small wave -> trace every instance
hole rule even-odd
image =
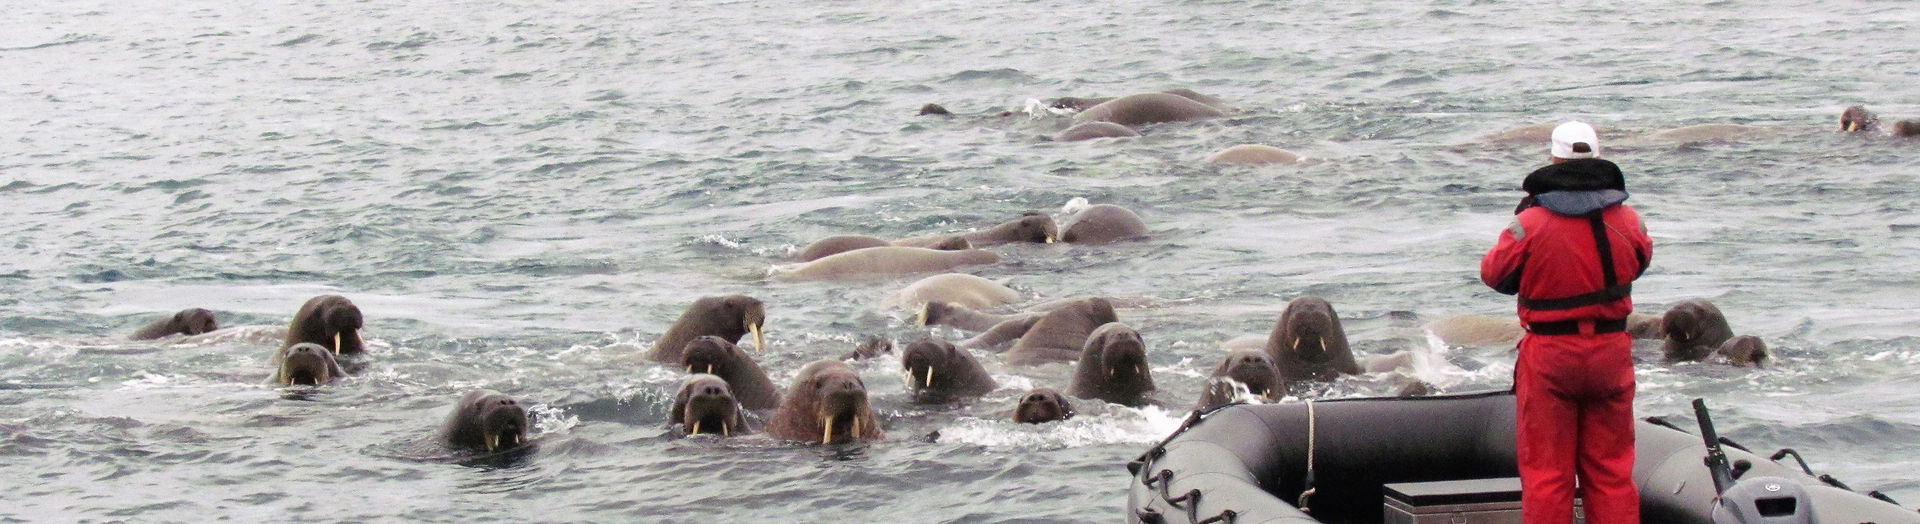
[[[1152,443],[1158,441],[1179,427],[1185,414],[1170,412],[1160,407],[1128,408],[1116,407],[1106,413],[1090,416],[1085,414],[1066,421],[1033,425],[1015,423],[1007,420],[959,419],[955,424],[939,430],[939,440],[1002,448],[1041,449],[1057,449],[1104,445]]]
[[[69,33],[55,40],[43,43],[28,46],[0,48],[0,51],[12,51],[31,50],[93,42],[105,42],[109,40],[106,36],[90,34]]]

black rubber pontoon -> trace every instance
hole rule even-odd
[[[1191,415],[1181,429],[1128,466],[1134,476],[1129,491],[1128,520],[1135,523],[1260,522],[1289,523],[1336,522],[1374,523],[1383,521],[1383,485],[1394,483],[1516,477],[1514,396],[1503,393],[1384,399],[1346,399],[1275,405],[1232,405],[1210,412]],[[1715,504],[1714,484],[1704,461],[1707,451],[1700,437],[1660,424],[1642,421],[1636,429],[1635,479],[1640,490],[1643,522],[1708,523]],[[1824,523],[1920,523],[1920,513],[1833,485],[1799,468],[1729,446],[1724,452],[1745,480],[1777,476],[1803,488],[1813,517]],[[1311,462],[1313,494],[1305,501],[1311,515],[1297,508],[1307,484]]]

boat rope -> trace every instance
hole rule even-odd
[[[1305,513],[1311,514],[1309,503],[1310,497],[1316,493],[1314,458],[1316,454],[1316,441],[1315,437],[1317,418],[1313,400],[1307,399],[1306,403],[1308,418],[1308,442],[1306,475],[1303,484],[1303,489],[1297,505],[1298,509]]]

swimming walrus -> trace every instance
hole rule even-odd
[[[1920,120],[1903,120],[1896,123],[1889,129],[1882,129],[1880,119],[1872,113],[1860,106],[1852,106],[1844,109],[1840,117],[1840,131],[1845,132],[1852,132],[1861,131],[1878,132],[1885,131],[1896,137],[1907,137],[1920,136]]]
[[[922,326],[945,325],[973,331],[983,331],[993,329],[1000,324],[1013,320],[1042,316],[1040,312],[1023,312],[1003,315],[982,312],[963,305],[942,300],[930,300],[921,306],[917,319],[918,324]]]
[[[992,349],[1016,341],[1022,337],[1044,318],[1044,314],[1035,313],[1024,316],[1020,316],[1001,322],[974,336],[956,343],[957,347],[968,348],[979,348]]]
[[[1666,337],[1661,350],[1667,362],[1702,360],[1734,336],[1725,317],[1712,303],[1702,299],[1690,299],[1675,304],[1665,314],[1662,322]]]
[[[689,373],[711,374],[719,377],[727,383],[734,398],[747,409],[758,410],[772,409],[778,406],[780,397],[776,386],[752,357],[732,343],[720,337],[708,335],[695,338],[684,347],[682,363]]]
[[[838,360],[823,360],[810,363],[802,368],[779,407],[766,423],[765,432],[771,436],[787,440],[812,441],[817,438],[823,444],[847,442],[855,440],[881,440],[884,435],[869,403],[864,383],[851,367]]]
[[[948,304],[955,304],[974,309],[988,308],[1013,303],[1021,298],[1020,293],[1000,283],[977,276],[963,273],[945,273],[924,278],[906,286],[888,296],[882,303],[883,307],[892,308],[897,307],[920,311],[928,303],[937,301]]]
[[[766,317],[765,305],[759,300],[742,295],[704,297],[697,299],[655,343],[645,357],[660,363],[679,364],[683,361],[682,352],[688,343],[700,336],[712,335],[737,344],[744,335],[752,334],[756,350],[764,351],[766,347],[762,331]]]
[[[1204,161],[1208,163],[1243,164],[1289,164],[1299,162],[1302,158],[1297,154],[1287,150],[1265,145],[1255,144],[1242,144],[1229,147],[1209,155]]]
[[[795,259],[803,262],[815,260],[836,254],[871,247],[895,245],[889,241],[875,237],[862,235],[839,235],[825,238],[808,245],[795,255]],[[940,250],[965,250],[973,247],[966,238],[955,235],[932,237],[924,245],[916,246]]]
[[[1059,232],[1052,217],[1042,213],[1030,211],[1022,214],[1019,218],[1002,223],[983,231],[975,231],[954,234],[974,247],[982,247],[1013,243],[1052,243],[1058,240]],[[936,244],[952,235],[937,235],[902,239],[892,242],[896,246],[937,248]]]
[[[1326,300],[1319,297],[1305,296],[1292,300],[1282,312],[1264,348],[1288,383],[1310,380],[1331,381],[1341,374],[1357,375],[1362,372],[1352,353],[1337,314]]]
[[[901,364],[907,376],[908,388],[916,403],[944,403],[962,397],[977,397],[993,390],[998,384],[984,369],[971,353],[944,340],[927,338],[909,344],[902,353]]]
[[[1253,350],[1237,350],[1230,353],[1211,373],[1196,409],[1204,411],[1239,400],[1243,387],[1245,393],[1268,401],[1278,399],[1286,389],[1286,384],[1277,367],[1265,352]]]
[[[1146,358],[1144,341],[1134,329],[1122,323],[1110,322],[1098,328],[1087,338],[1069,389],[1070,394],[1083,398],[1099,399],[1118,404],[1133,406],[1144,404],[1147,394],[1155,389]]]
[[[487,390],[476,390],[466,395],[454,408],[443,426],[442,440],[447,446],[477,451],[492,452],[512,449],[526,443],[529,426],[526,412],[513,397]]]
[[[1016,423],[1025,423],[1034,424],[1071,419],[1076,414],[1069,400],[1058,392],[1047,388],[1035,388],[1022,397],[1015,409],[1013,418]]]
[[[1165,93],[1140,93],[1109,100],[1085,109],[1074,117],[1076,121],[1105,121],[1129,127],[1155,123],[1189,121],[1223,117],[1225,113],[1216,108],[1180,95]]]
[[[876,335],[869,335],[852,350],[839,357],[843,361],[854,361],[870,359],[893,353],[894,348],[892,341],[885,337]]]
[[[1108,300],[1096,297],[1081,300],[1047,313],[1027,330],[1007,353],[1005,359],[1009,365],[1032,365],[1050,362],[1067,362],[1080,358],[1090,335],[1098,328],[1106,324],[1118,321],[1116,313]]]
[[[669,413],[670,426],[678,424],[685,435],[714,434],[729,436],[748,433],[749,429],[740,404],[733,395],[728,381],[718,376],[697,372],[684,379],[676,395]]]
[[[345,376],[332,351],[318,344],[303,342],[280,348],[270,360],[270,364],[275,370],[269,381],[283,386],[298,385],[325,385]]]
[[[202,334],[217,330],[218,325],[211,311],[200,308],[188,308],[180,311],[169,317],[158,320],[136,331],[130,338],[134,340],[148,340],[160,338],[175,334],[194,335]]]
[[[1060,241],[1079,244],[1103,244],[1145,237],[1148,233],[1146,226],[1137,214],[1123,207],[1107,204],[1100,204],[1090,206],[1075,213],[1060,235]]]
[[[363,326],[363,319],[360,310],[347,298],[337,295],[316,296],[304,303],[290,324],[283,347],[301,343],[311,343],[330,347],[336,356],[352,357],[364,354],[365,344],[358,332]]]
[[[1515,344],[1526,333],[1517,318],[1480,315],[1460,315],[1441,318],[1425,325],[1424,329],[1449,346],[1483,346]],[[1661,316],[1633,313],[1627,317],[1627,331],[1633,339],[1659,339],[1665,337]]]
[[[1079,123],[1051,137],[1052,142],[1073,142],[1104,138],[1117,138],[1138,137],[1142,135],[1129,127],[1111,122],[1099,121]]]
[[[772,277],[777,280],[812,280],[866,278],[949,271],[960,267],[996,263],[1000,261],[1000,256],[990,251],[975,249],[948,251],[914,247],[894,246],[882,246],[854,250],[829,256],[776,272]]]
[[[1769,359],[1770,353],[1764,341],[1754,336],[1744,335],[1730,338],[1718,348],[1717,352],[1728,359],[1728,363],[1737,367],[1742,366],[1765,367],[1765,361]]]

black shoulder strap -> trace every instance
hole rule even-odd
[[[1614,262],[1610,240],[1602,215],[1605,209],[1593,211],[1587,215],[1591,226],[1602,271],[1604,287],[1597,291],[1567,297],[1550,299],[1530,299],[1526,297],[1519,297],[1519,305],[1532,310],[1563,310],[1607,303],[1629,297],[1631,292],[1631,283],[1620,284]]]

